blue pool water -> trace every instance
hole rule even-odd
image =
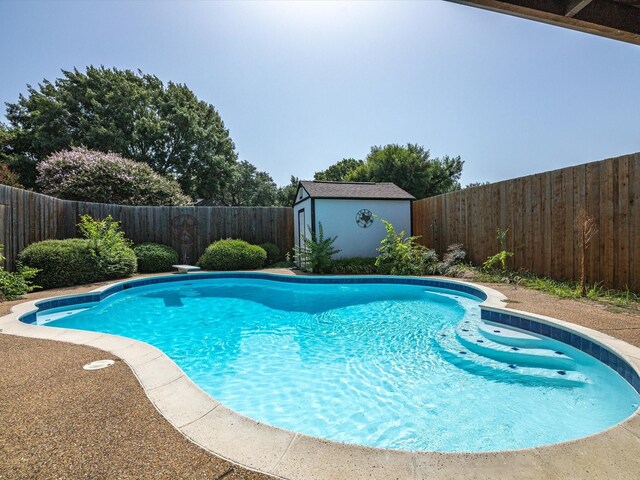
[[[190,280],[139,287],[117,293],[88,309],[74,314],[48,310],[39,315],[38,324],[119,334],[155,345],[173,359],[200,387],[227,406],[247,416],[281,428],[338,441],[394,449],[444,451],[486,451],[524,448],[567,440],[598,432],[628,417],[638,406],[640,397],[623,378],[593,358],[562,343],[533,335],[518,337],[518,333],[480,320],[479,299],[460,293],[411,285],[375,284],[294,284],[247,278]]]

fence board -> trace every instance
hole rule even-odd
[[[562,268],[562,277],[566,279],[574,279],[574,265],[575,261],[574,244],[574,187],[574,174],[573,169],[567,168],[562,170],[561,187],[562,189],[563,217],[559,227],[563,229],[560,240],[563,244],[563,257],[564,261],[559,263]]]
[[[587,250],[586,273],[588,282],[600,282],[607,288],[631,289],[640,292],[640,153],[639,153],[463,190],[416,201],[413,208],[413,222],[415,234],[422,235],[422,242],[442,253],[450,243],[464,243],[471,262],[478,265],[499,250],[495,237],[497,228],[509,228],[507,246],[515,254],[511,259],[511,267],[559,279],[579,279],[579,229],[575,221],[582,210],[595,219],[598,228]],[[436,239],[431,232],[431,225],[437,225]],[[445,205],[456,205],[446,209]]]
[[[551,251],[549,271],[554,278],[564,278],[564,263],[553,261],[557,258],[564,258],[565,253],[564,236],[564,208],[563,195],[562,170],[552,172],[550,178],[551,182],[550,189],[550,199],[551,197],[550,208],[551,212],[549,216],[551,221],[550,230],[550,247]]]
[[[613,285],[614,256],[613,239],[615,234],[614,229],[614,196],[615,192],[614,187],[614,170],[612,161],[608,160],[600,163],[600,173],[601,177],[600,192],[600,221],[602,253],[600,257],[600,261],[601,276],[606,285]]]
[[[616,228],[616,244],[614,244],[614,250],[617,255],[614,284],[629,284],[629,264],[630,260],[629,253],[630,232],[629,228],[629,158],[622,158],[618,165],[618,186],[617,205],[618,213],[616,216],[617,223]]]

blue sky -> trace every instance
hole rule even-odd
[[[83,68],[89,64],[142,70],[166,81],[185,83],[202,99],[216,106],[230,131],[240,156],[271,174],[278,184],[287,184],[290,174],[305,178],[345,157],[364,158],[372,145],[413,142],[429,148],[433,156],[460,155],[465,161],[462,183],[499,180],[640,151],[640,47],[560,28],[442,1],[406,2],[122,2],[13,2],[0,0],[0,100],[14,102],[28,84],[58,77],[61,69]]]

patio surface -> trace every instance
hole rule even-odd
[[[270,477],[238,467],[209,453],[188,440],[161,416],[151,403],[128,366],[120,360],[111,368],[87,373],[80,367],[91,361],[115,356],[93,348],[54,341],[0,335],[0,479],[28,478],[41,479],[49,478],[172,479],[266,479]],[[528,478],[598,478],[637,479],[640,463],[627,461],[631,457],[640,458],[640,431],[627,430],[625,444],[607,444],[607,433],[603,434],[601,451],[583,451],[578,443],[553,447],[560,458],[540,471],[531,471],[527,461],[517,462],[518,455],[509,457],[510,471],[515,479],[526,470]],[[564,300],[531,290],[501,285],[487,284],[509,297],[509,307],[553,317],[595,329],[640,347],[640,312],[609,307],[587,301]],[[505,460],[498,453],[487,455],[481,466],[466,454],[457,455],[458,474],[454,478],[497,478],[495,468],[504,470]],[[26,297],[30,300],[58,295],[90,291],[103,284],[92,285],[33,293]],[[0,316],[9,313],[10,307],[24,300],[0,303]],[[433,465],[433,474],[438,477],[438,465]],[[430,467],[425,470],[424,478],[429,478]]]

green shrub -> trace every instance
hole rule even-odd
[[[513,252],[509,252],[504,249],[496,254],[487,258],[487,259],[483,264],[483,269],[486,271],[493,271],[499,268],[500,271],[507,271],[507,261],[509,257],[513,256]]]
[[[417,237],[405,237],[405,231],[397,233],[392,224],[383,219],[379,220],[385,225],[386,233],[385,237],[381,242],[381,246],[377,249],[380,253],[376,259],[376,266],[379,273],[394,275],[432,275],[438,273],[438,258],[435,251],[416,243]]]
[[[178,262],[178,253],[171,247],[163,244],[151,243],[144,243],[134,247],[134,252],[137,258],[138,271],[146,273],[166,272],[171,270],[173,265]]]
[[[227,239],[214,242],[208,246],[204,253],[200,258],[197,264],[204,269],[209,270],[240,270],[261,268],[264,264],[267,258],[267,252],[261,247],[239,239]]]
[[[303,246],[295,248],[296,258],[298,263],[302,269],[313,273],[326,273],[332,264],[331,256],[341,251],[332,246],[337,237],[324,238],[322,224],[319,222],[319,230],[317,235],[309,226],[308,228],[311,237],[302,236]]]
[[[501,271],[506,271],[508,266],[506,261],[515,253],[507,251],[506,240],[507,234],[509,229],[501,230],[503,229],[498,228],[496,237],[501,249],[498,253],[488,258],[483,264],[483,270],[487,272],[497,270],[498,266]]]
[[[38,269],[39,271],[33,281],[45,289],[95,282],[99,277],[98,267],[95,256],[93,255],[89,241],[85,239],[67,239],[65,240],[48,240],[31,244],[24,249],[18,256],[18,261],[24,266]]]
[[[34,281],[44,288],[54,288],[94,282],[130,276],[136,271],[137,261],[135,254],[129,246],[129,242],[119,230],[119,224],[109,217],[102,221],[93,220],[90,216],[86,215],[81,218],[79,228],[86,238],[82,239],[48,240],[31,244],[20,253],[18,259],[22,266],[39,269]]]
[[[97,262],[100,280],[120,278],[129,276],[136,272],[137,266],[137,259],[134,252],[130,247],[132,242],[124,237],[124,233],[120,229],[120,223],[116,221],[109,215],[103,220],[95,220],[89,215],[82,215],[78,229],[90,243],[92,252]]]
[[[38,273],[38,270],[33,268],[25,267],[20,268],[17,272],[12,273],[5,271],[1,264],[6,258],[2,255],[3,245],[0,244],[0,302],[6,300],[12,300],[20,297],[25,294],[30,292],[39,287],[31,283],[31,279]]]
[[[282,260],[281,252],[278,246],[272,243],[268,242],[259,245],[266,251],[267,257],[265,264],[268,266],[271,266]]]
[[[458,276],[462,269],[466,255],[462,244],[456,244],[451,245],[447,248],[447,252],[443,255],[443,259],[438,265],[438,270],[441,275]]]
[[[333,260],[328,270],[329,273],[336,274],[374,274],[378,272],[375,263],[377,258],[366,258],[356,257],[354,258],[346,258]]]
[[[472,280],[478,278],[478,273],[476,269],[471,265],[462,263],[462,264],[453,265],[446,270],[446,272],[440,274],[450,277]]]
[[[414,244],[414,253],[417,263],[417,267],[415,275],[435,275],[439,274],[439,260],[436,251],[419,244]]]

